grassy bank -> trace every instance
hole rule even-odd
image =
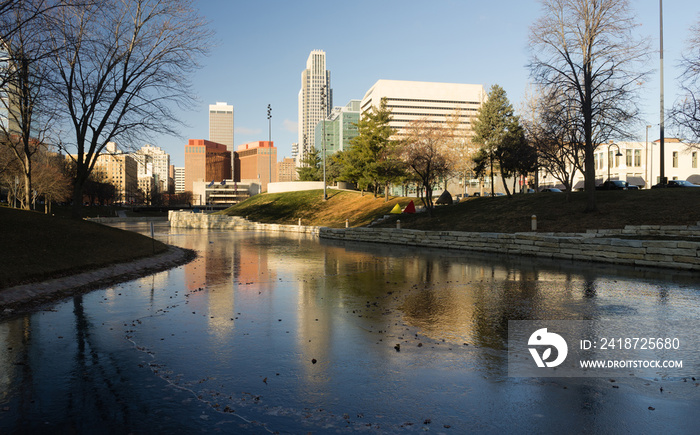
[[[373,198],[373,194],[335,190],[328,189],[328,201],[323,201],[323,190],[318,190],[256,195],[243,202],[218,213],[236,216],[247,216],[250,220],[264,223],[295,224],[301,219],[303,225],[325,226],[332,227],[344,227],[347,218],[350,226],[366,226],[376,218],[389,213],[397,203],[403,208],[411,199],[393,197],[386,203],[384,197]]]
[[[72,274],[153,254],[153,244],[150,238],[138,234],[85,221],[52,217],[37,212],[23,211],[1,207],[0,212],[0,228],[2,228],[2,248],[0,256],[3,272],[0,276],[0,289],[12,285]],[[155,241],[155,252],[162,252],[167,249],[166,245]]]
[[[700,189],[682,188],[678,189],[660,189],[633,191],[597,191],[598,212],[584,213],[587,201],[586,192],[573,192],[568,202],[564,193],[519,194],[511,198],[499,197],[469,198],[456,205],[437,208],[432,218],[425,214],[401,215],[402,228],[465,231],[496,232],[513,232],[530,231],[532,214],[537,216],[538,232],[584,232],[588,229],[607,229],[622,228],[626,225],[695,225],[700,219]],[[395,225],[391,219],[381,225],[388,226]]]
[[[469,198],[456,205],[437,207],[432,218],[427,213],[396,215],[377,226],[395,226],[395,219],[401,219],[403,228],[438,230],[495,232],[511,232],[530,231],[531,215],[537,215],[538,232],[583,232],[588,229],[622,228],[626,225],[693,225],[700,221],[700,188],[630,191],[597,191],[598,212],[584,214],[587,198],[584,192],[573,193],[568,202],[565,193],[518,194],[511,198],[503,197]],[[322,191],[312,191],[257,195],[244,202],[221,212],[229,215],[248,216],[250,220],[269,223],[294,224],[301,218],[304,225],[318,225],[343,228],[347,218],[351,226],[365,226],[376,218],[387,214],[396,203],[405,206],[410,199],[397,197],[386,203],[383,198],[375,198],[371,195],[354,192],[329,190],[329,199],[325,203],[322,199]]]

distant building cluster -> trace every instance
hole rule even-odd
[[[136,196],[135,191],[147,198],[157,192],[191,192],[192,205],[230,204],[267,190],[270,183],[292,182],[298,179],[297,170],[311,151],[327,156],[352,148],[352,139],[358,135],[358,124],[364,114],[380,106],[383,99],[391,113],[390,127],[394,129],[397,140],[404,136],[412,122],[421,121],[432,124],[450,124],[465,137],[471,136],[473,123],[481,106],[487,97],[483,85],[391,80],[377,80],[361,99],[352,99],[343,106],[333,106],[333,90],[331,86],[331,74],[326,65],[326,53],[321,50],[312,50],[301,73],[301,85],[298,96],[298,141],[292,145],[292,157],[283,157],[278,161],[277,149],[272,141],[260,140],[234,146],[234,107],[223,101],[209,105],[209,139],[190,139],[185,146],[185,167],[170,166],[169,155],[157,147],[147,144],[133,154],[121,154],[112,143],[105,155],[99,157],[96,170],[102,177],[111,181],[117,188],[119,200],[128,201]],[[624,180],[647,189],[659,181],[659,163],[653,161],[655,143],[619,142],[614,155],[607,144],[598,146],[595,155],[596,175],[600,182],[607,178]],[[683,144],[670,140],[666,148],[669,179],[687,179],[697,172],[697,151],[691,151]],[[558,187],[554,178],[544,171],[538,174],[540,186]],[[582,188],[583,180],[581,174],[574,182],[573,189]],[[470,186],[479,180],[465,180]]]

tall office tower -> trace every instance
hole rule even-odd
[[[298,98],[299,110],[298,121],[299,125],[298,132],[298,148],[297,165],[301,165],[307,153],[315,147],[315,126],[329,115],[333,106],[332,101],[332,90],[330,86],[330,71],[326,70],[326,56],[323,50],[313,50],[308,57],[306,68],[301,75],[301,87]]]
[[[232,105],[229,105],[225,102],[218,102],[213,105],[209,105],[209,141],[219,143],[227,146],[227,149],[232,152],[234,151],[234,110]]]
[[[170,155],[158,147],[147,144],[131,155],[137,161],[138,177],[154,177],[155,188],[159,192],[168,192],[170,159]]]
[[[174,177],[175,189],[175,193],[181,193],[185,191],[185,167],[174,167]]]

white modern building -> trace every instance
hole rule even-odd
[[[225,102],[217,102],[213,105],[209,105],[209,139],[210,141],[219,143],[227,146],[228,150],[233,152],[234,140],[234,109],[232,105],[229,105]]]
[[[150,177],[154,178],[155,190],[159,192],[167,192],[169,183],[170,155],[158,147],[152,145],[146,144],[142,148],[135,152],[132,156],[137,163],[137,177],[140,178]]]
[[[174,180],[175,188],[174,193],[181,193],[185,191],[185,167],[174,167]]]
[[[622,180],[642,188],[648,188],[660,182],[660,147],[658,140],[651,142],[614,142],[598,145],[594,153],[594,163],[596,170],[596,186],[607,180]],[[686,144],[675,138],[665,138],[664,143],[665,177],[669,180],[687,180],[695,184],[700,183],[700,170],[698,166],[698,154],[700,150],[700,144]],[[557,181],[549,174],[543,171],[540,175],[540,187],[554,186],[562,188]],[[578,172],[574,180],[573,189],[579,190],[584,188],[584,178],[582,173]]]
[[[229,105],[225,102],[217,102],[213,105],[209,105],[209,141],[219,143],[225,145],[228,151],[230,151],[232,157],[234,154],[234,109],[232,105]],[[233,169],[234,161],[235,160],[231,159],[231,172],[233,175],[234,167]]]
[[[406,128],[413,121],[424,119],[430,123],[447,123],[452,117],[456,117],[458,128],[464,131],[465,135],[469,135],[471,131],[471,124],[487,95],[482,85],[450,83],[386,80],[378,80],[366,93],[361,102],[361,112],[366,114],[373,106],[379,109],[382,98],[386,98],[388,107],[391,111],[392,120],[389,125],[396,130],[398,137],[406,134]]]
[[[298,97],[298,153],[296,157],[297,165],[301,164],[308,152],[315,147],[315,128],[317,124],[328,116],[333,106],[332,91],[330,84],[330,71],[326,69],[326,53],[321,50],[313,50],[308,57],[306,67],[301,74],[301,87]]]

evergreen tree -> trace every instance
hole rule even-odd
[[[473,142],[481,145],[479,165],[489,167],[491,182],[491,193],[494,194],[494,170],[499,169],[507,194],[511,196],[504,179],[510,176],[515,176],[518,172],[523,173],[532,169],[532,158],[526,150],[529,146],[524,136],[524,131],[507,97],[504,89],[497,85],[493,85],[489,92],[487,101],[480,108],[476,119],[473,124],[474,133]],[[527,161],[523,162],[517,161],[524,156],[528,156]]]
[[[306,153],[304,158],[301,162],[302,166],[297,169],[298,176],[300,181],[322,181],[322,164],[319,151],[313,148],[308,152]]]
[[[386,99],[382,99],[379,109],[374,108],[363,116],[357,125],[359,134],[351,140],[352,148],[343,155],[343,170],[342,175],[349,181],[355,182],[363,190],[371,187],[376,197],[381,184],[387,188],[390,183],[402,176],[404,172],[395,151],[395,144],[390,139],[394,131],[389,125],[391,118],[391,111],[386,106]]]

